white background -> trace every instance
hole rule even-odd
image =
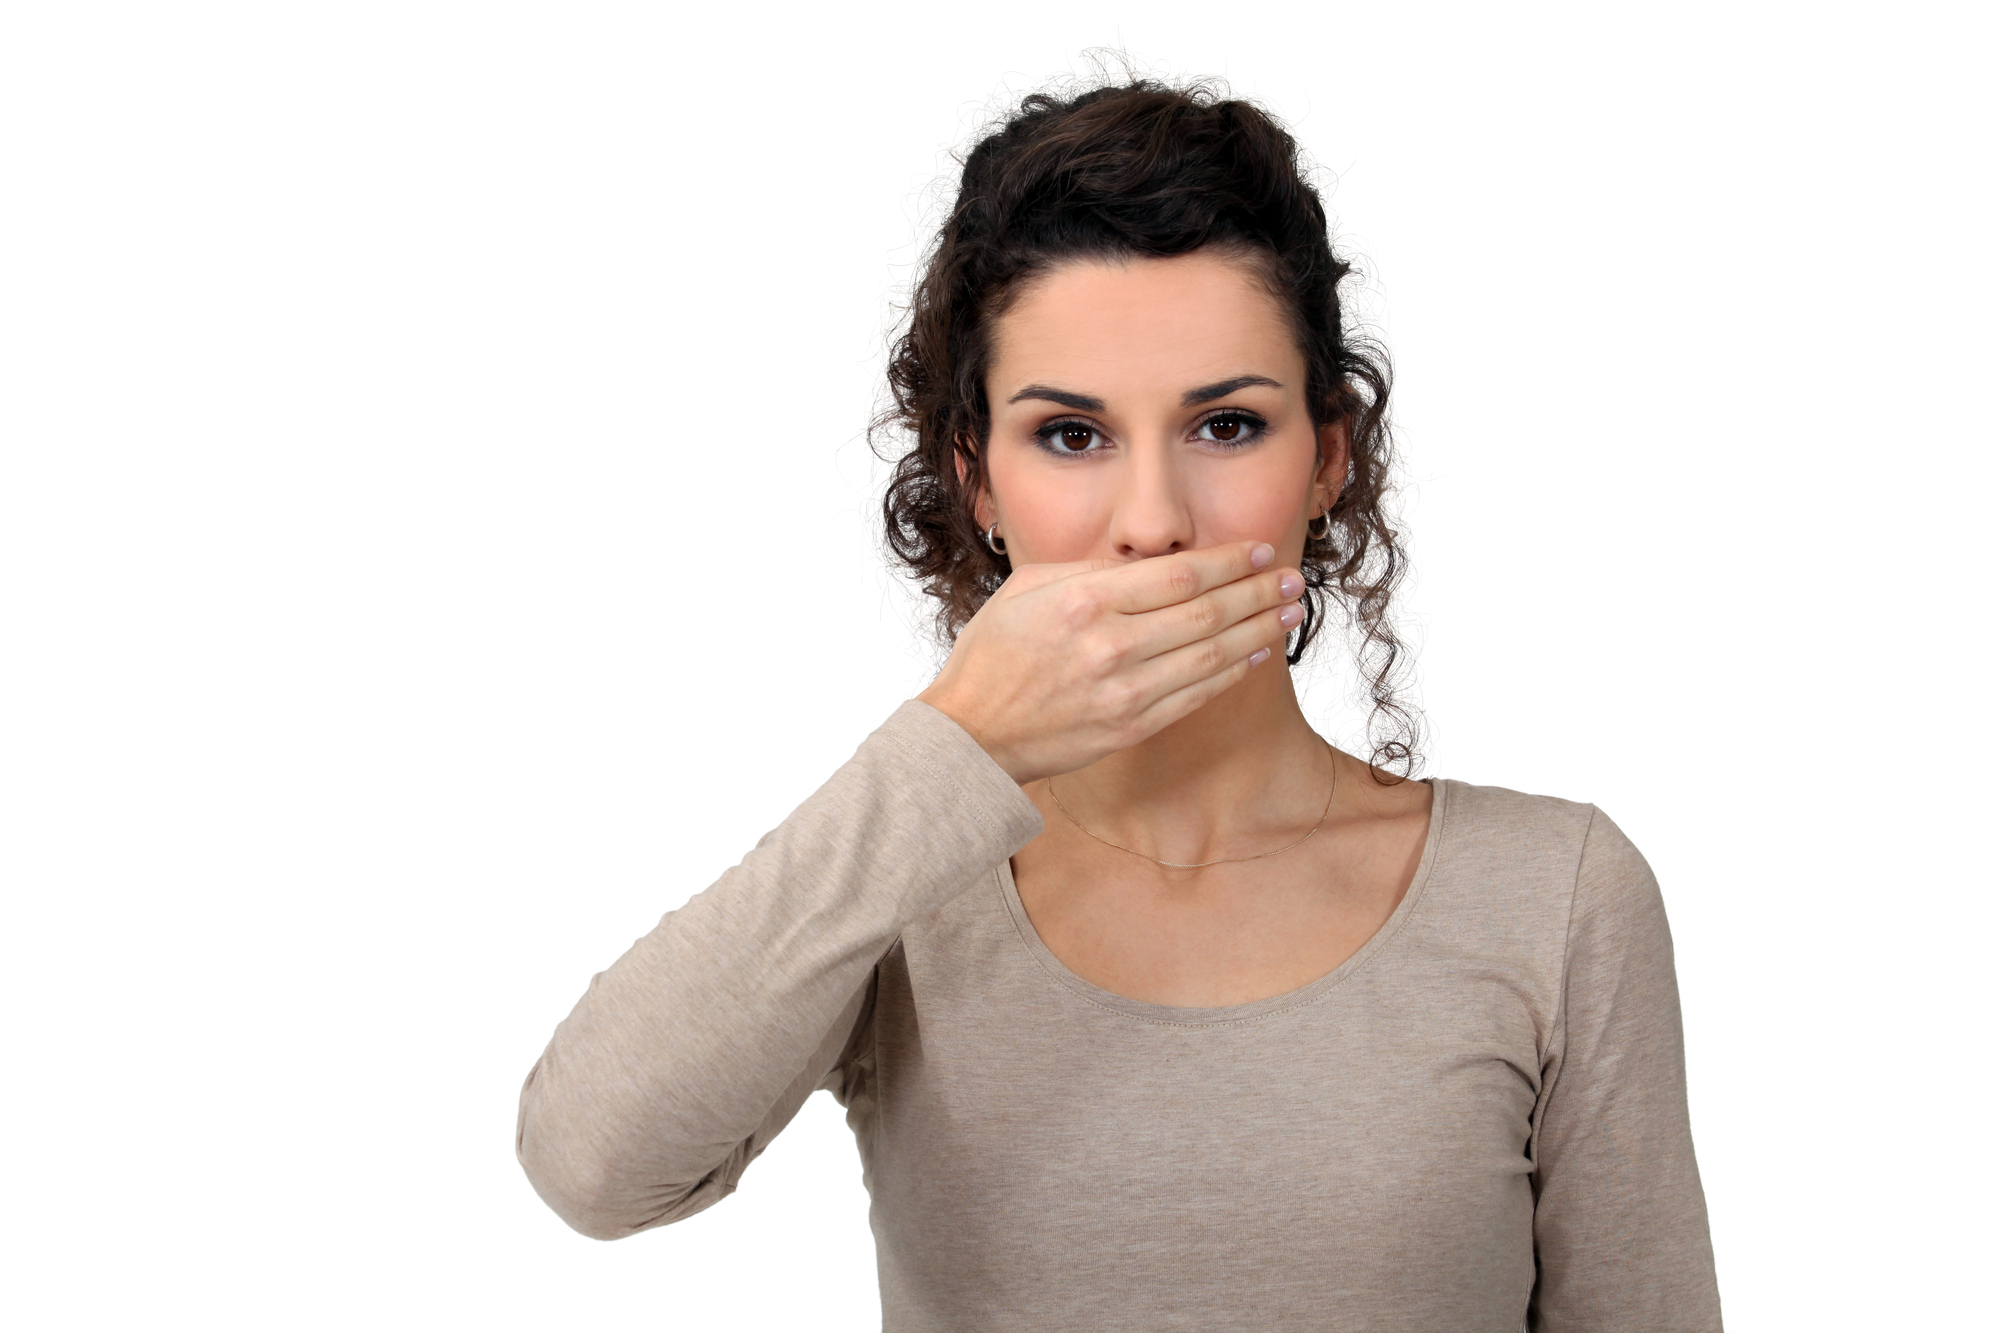
[[[15,1328],[869,1328],[878,1318],[859,1167],[837,1106],[820,1095],[723,1206],[613,1246],[572,1235],[535,1198],[511,1155],[518,1084],[593,972],[736,859],[926,678],[931,657],[874,545],[879,469],[863,441],[889,328],[956,146],[1013,96],[1112,44],[1164,75],[1219,74],[1287,119],[1322,170],[1341,241],[1369,274],[1363,309],[1394,354],[1414,582],[1406,602],[1433,739],[1426,772],[1599,802],[1660,873],[1678,946],[1693,1106],[1727,1316],[1733,1329],[1991,1328],[1991,595],[1995,219],[1991,11],[1972,5],[1117,5],[850,6],[15,4],[0,27],[0,744],[8,1083],[2,1316]],[[1353,740],[1341,658],[1326,658],[1309,696],[1324,731]]]

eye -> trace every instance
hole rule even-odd
[[[1219,413],[1205,419],[1197,429],[1197,438],[1225,446],[1238,447],[1254,441],[1264,431],[1266,424],[1261,418],[1246,412],[1233,410]]]
[[[1039,428],[1036,433],[1044,447],[1057,454],[1073,456],[1091,452],[1102,452],[1092,444],[1102,440],[1101,432],[1088,422],[1070,419],[1051,422]]]

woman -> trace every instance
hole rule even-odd
[[[1301,715],[1290,674],[1331,601],[1360,627],[1382,739],[1372,759],[1409,766],[1411,729],[1390,688],[1397,643],[1386,614],[1401,558],[1384,517],[1386,372],[1343,331],[1324,214],[1285,132],[1248,104],[1141,82],[1062,100],[1036,96],[971,152],[891,366],[895,414],[912,438],[886,499],[891,547],[937,599],[953,648],[941,673],[754,851],[595,978],[523,1087],[518,1153],[540,1195],[577,1230],[610,1239],[689,1216],[722,1198],[816,1087],[846,1105],[871,1194],[886,1328],[1151,1329],[1676,1330],[1720,1327],[1705,1212],[1687,1124],[1677,992],[1660,894],[1640,854],[1593,806],[1443,780],[1412,781],[1323,743]]]

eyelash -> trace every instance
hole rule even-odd
[[[1239,439],[1227,441],[1207,439],[1203,442],[1225,451],[1233,451],[1243,448],[1259,439],[1267,428],[1267,423],[1256,414],[1240,409],[1224,409],[1203,418],[1195,428],[1198,432],[1224,421],[1239,421],[1248,432]],[[1082,450],[1070,450],[1054,444],[1055,437],[1070,427],[1082,427],[1102,439],[1103,432],[1091,422],[1076,418],[1061,418],[1044,424],[1035,431],[1035,436],[1043,449],[1055,456],[1073,458],[1104,452],[1100,447]]]

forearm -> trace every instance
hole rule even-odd
[[[838,1054],[841,1019],[851,1020],[872,968],[906,925],[940,906],[1040,831],[1034,807],[963,731],[926,705],[913,702],[898,710],[839,771],[740,863],[662,922],[592,983],[531,1073],[522,1094],[517,1149],[541,1197],[575,1227],[595,1236],[622,1235],[691,1210],[680,1207],[718,1170],[739,1169],[754,1137],[803,1079],[814,1081]]]

